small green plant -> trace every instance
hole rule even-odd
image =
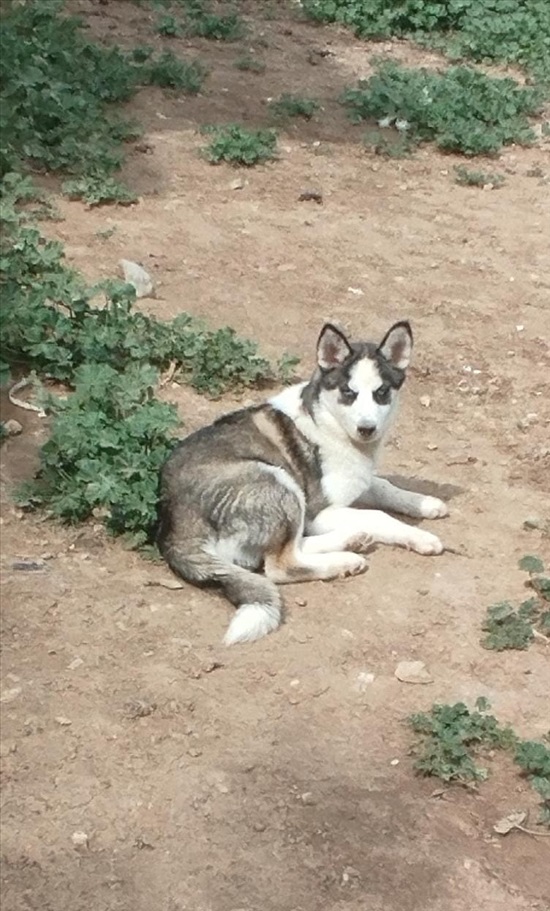
[[[137,196],[117,180],[111,177],[99,176],[88,176],[66,181],[62,184],[63,192],[71,199],[83,200],[90,208],[108,203],[115,203],[121,205],[130,205],[137,202]]]
[[[183,28],[177,18],[171,15],[163,15],[158,20],[156,24],[156,30],[158,34],[164,37],[181,37],[183,34]]]
[[[504,184],[505,180],[504,176],[498,173],[481,171],[470,169],[462,165],[459,165],[454,167],[455,175],[455,182],[460,185],[466,186],[485,187],[491,187],[496,188],[500,187]]]
[[[498,651],[509,649],[526,650],[536,636],[543,638],[550,636],[550,610],[547,605],[550,600],[550,579],[543,575],[544,565],[538,557],[529,555],[519,560],[519,568],[529,573],[528,586],[535,591],[535,596],[523,601],[516,609],[509,601],[501,602],[488,608],[486,617],[482,627],[486,634],[481,643],[484,648]]]
[[[279,118],[289,118],[300,117],[309,121],[319,109],[320,105],[316,100],[288,93],[284,93],[277,99],[270,102],[269,107],[272,113]]]
[[[546,826],[550,828],[550,750],[543,743],[531,741],[522,741],[517,746],[514,759],[528,778],[532,786],[542,799],[540,821]]]
[[[490,705],[484,697],[479,697],[472,713],[464,703],[449,705],[434,704],[429,712],[411,715],[407,720],[418,737],[413,749],[416,756],[414,767],[420,775],[437,777],[445,781],[473,782],[485,780],[488,775],[488,769],[478,764],[477,756],[487,755],[488,759],[495,749],[513,751],[514,759],[542,799],[541,814],[541,823],[550,827],[550,750],[541,742],[520,740],[510,726],[500,724],[494,716],[487,714]]]
[[[265,161],[276,159],[277,133],[268,129],[250,130],[235,124],[231,124],[227,126],[209,127],[204,130],[213,134],[211,142],[203,148],[203,154],[213,164],[217,164],[223,161],[236,165],[250,167]]]
[[[508,748],[515,743],[517,739],[510,728],[501,728],[494,716],[485,714],[488,705],[485,700],[477,701],[475,710],[472,714],[464,703],[458,703],[451,705],[434,705],[429,713],[421,713],[410,716],[408,720],[415,732],[420,735],[420,754],[414,764],[417,771],[424,775],[431,775],[446,781],[471,781],[482,780],[487,777],[487,769],[476,764],[474,758],[483,748],[498,749]]]
[[[243,55],[234,62],[234,66],[241,71],[248,71],[257,74],[262,74],[266,71],[266,66],[264,62],[250,55]]]
[[[203,65],[197,60],[186,62],[181,60],[170,51],[164,51],[160,56],[147,65],[144,71],[146,83],[164,88],[171,88],[180,90],[188,94],[197,94],[200,90],[206,76],[206,71]]]
[[[529,144],[535,137],[529,125],[528,116],[537,112],[542,104],[542,94],[533,87],[519,85],[512,79],[490,77],[471,67],[455,66],[442,73],[424,69],[407,69],[391,62],[380,62],[370,79],[358,83],[358,87],[346,90],[341,99],[354,122],[372,119],[383,125],[395,122],[406,132],[411,145],[430,140],[442,149],[468,155],[493,154],[509,143]]]
[[[244,36],[246,29],[243,21],[235,12],[221,15],[210,12],[203,3],[195,2],[190,7],[187,17],[186,27],[188,34],[212,40],[230,42],[238,40]]]

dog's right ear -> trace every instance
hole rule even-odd
[[[352,354],[352,350],[344,334],[332,324],[326,323],[321,331],[317,345],[317,358],[319,367],[323,370],[330,370],[342,365],[347,358]]]

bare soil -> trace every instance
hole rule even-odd
[[[525,594],[517,560],[528,551],[550,559],[543,523],[550,513],[550,226],[548,141],[480,165],[506,174],[502,189],[482,190],[455,185],[452,168],[460,159],[424,149],[408,160],[384,160],[362,147],[362,129],[350,125],[336,100],[342,87],[367,72],[372,51],[410,62],[433,59],[402,42],[362,45],[349,32],[303,24],[282,3],[244,4],[251,30],[247,40],[229,45],[159,39],[147,10],[130,2],[75,0],[95,36],[129,45],[139,41],[199,56],[211,69],[203,94],[193,99],[146,90],[128,107],[145,127],[144,145],[130,153],[125,177],[142,196],[138,207],[93,210],[59,199],[64,220],[45,228],[65,243],[68,260],[92,279],[114,274],[120,257],[141,261],[158,280],[158,297],[140,305],[162,318],[188,311],[257,339],[268,356],[297,352],[308,375],[319,325],[330,315],[356,335],[377,338],[399,317],[413,320],[417,346],[400,420],[388,448],[385,469],[450,500],[451,516],[431,526],[453,550],[433,559],[383,547],[372,554],[368,575],[330,584],[317,583],[286,588],[286,623],[278,633],[248,647],[221,647],[230,609],[219,597],[187,587],[171,591],[171,574],[106,537],[96,524],[72,530],[20,515],[9,499],[14,484],[32,473],[47,428],[35,415],[16,410],[25,431],[2,446],[3,642],[2,668],[3,898],[5,911],[519,911],[550,909],[550,843],[520,832],[498,837],[491,827],[503,815],[525,808],[536,828],[536,797],[511,763],[495,756],[489,779],[475,791],[415,777],[406,715],[440,703],[488,697],[496,715],[524,736],[539,740],[550,728],[550,651],[539,639],[526,652],[485,652],[478,642],[487,605]],[[279,161],[244,173],[200,159],[200,125],[231,120],[259,126],[269,121],[265,101],[287,90],[320,98],[324,108],[314,119],[282,128]],[[232,407],[237,400],[208,401],[181,387],[167,387],[162,395],[179,405],[186,432]],[[434,679],[429,685],[402,684],[393,675],[399,660],[423,660]],[[267,62],[264,75],[238,71],[233,61],[250,47]],[[18,558],[44,559],[45,569],[27,573],[12,569]],[[297,201],[310,188],[322,192],[323,203]],[[526,530],[523,522],[537,517],[542,527]]]

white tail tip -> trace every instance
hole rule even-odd
[[[256,640],[275,630],[280,624],[280,607],[271,604],[249,603],[238,608],[230,624],[224,639],[224,644],[228,646],[238,643],[249,642]]]

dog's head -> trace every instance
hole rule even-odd
[[[314,386],[317,405],[329,412],[338,424],[356,444],[369,444],[380,440],[389,426],[397,401],[398,393],[405,379],[405,372],[411,357],[413,341],[411,327],[407,321],[399,321],[392,326],[378,345],[369,342],[359,343],[350,342],[341,330],[331,324],[326,324],[321,331],[317,346],[318,369],[315,376]]]

